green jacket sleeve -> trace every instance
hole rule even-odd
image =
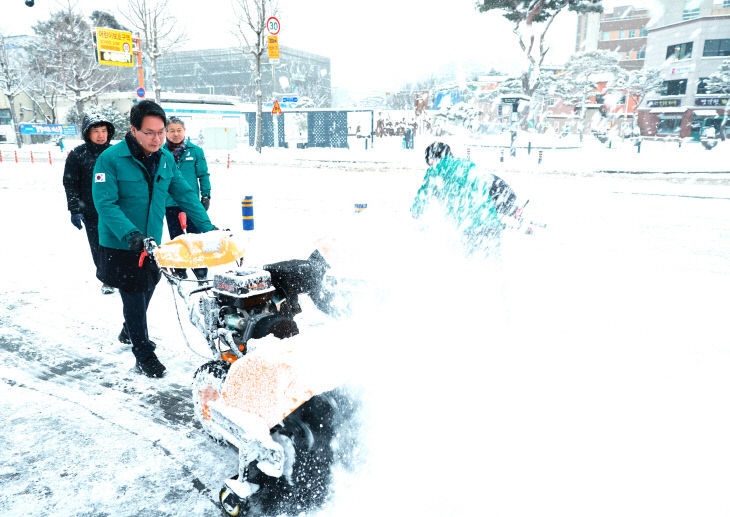
[[[198,149],[196,155],[196,161],[195,165],[196,173],[199,183],[201,197],[210,197],[211,193],[211,187],[209,177],[210,175],[208,170],[206,158],[202,149]]]
[[[433,177],[434,168],[429,168],[424,177],[422,183],[415,196],[411,209],[411,213],[414,218],[417,218],[421,216],[429,199],[432,195],[432,188],[431,181]]]
[[[213,226],[209,218],[198,197],[188,183],[175,168],[175,173],[170,183],[168,191],[176,203],[188,216],[192,221],[203,233],[212,230]]]
[[[117,178],[117,170],[109,158],[110,154],[105,151],[100,155],[95,164],[92,183],[92,195],[99,218],[119,240],[124,241],[132,232],[137,231],[144,234],[144,229],[138,229],[128,218],[120,207]]]

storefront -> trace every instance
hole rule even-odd
[[[647,101],[647,109],[640,110],[638,120],[642,135],[647,136],[672,137],[685,137],[689,136],[691,131],[692,113],[687,107],[681,106],[681,99],[656,99]]]

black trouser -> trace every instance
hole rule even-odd
[[[132,351],[138,361],[145,361],[154,350],[149,342],[146,315],[147,309],[155,289],[153,286],[151,290],[140,292],[134,292],[119,290],[123,303],[124,325],[127,333],[132,343]]]
[[[183,230],[179,221],[179,215],[182,211],[180,207],[166,207],[166,217],[169,234],[171,239],[183,234]],[[193,268],[193,272],[198,279],[203,279],[207,277],[208,268]],[[187,222],[187,232],[196,234],[201,233],[192,221],[188,219]],[[184,272],[184,269],[176,269],[175,271],[179,273]]]
[[[98,260],[99,252],[98,220],[95,218],[93,219],[85,217],[85,224],[84,224],[89,245],[95,267],[99,266]]]

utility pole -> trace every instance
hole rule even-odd
[[[143,54],[142,49],[141,38],[138,33],[134,41],[136,48],[135,52],[137,65],[136,63],[138,78],[138,87],[144,89],[144,83],[143,60]]]

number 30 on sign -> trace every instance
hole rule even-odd
[[[279,33],[280,29],[280,24],[279,20],[275,17],[271,17],[269,18],[268,18],[266,26],[269,33],[273,35],[277,35]]]

